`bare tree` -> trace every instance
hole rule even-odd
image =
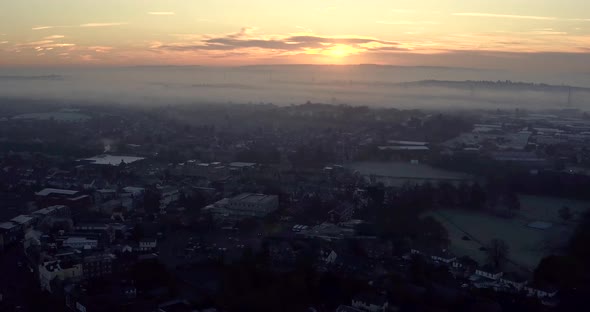
[[[563,221],[567,221],[571,219],[572,215],[570,208],[568,206],[564,206],[559,210],[559,214]]]
[[[509,247],[505,241],[500,239],[493,239],[490,243],[488,250],[488,260],[492,266],[497,269],[501,267],[508,258],[509,251]]]

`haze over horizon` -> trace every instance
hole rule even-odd
[[[265,64],[379,64],[385,65],[465,67],[533,73],[540,72],[571,72],[588,74],[590,67],[590,4],[582,0],[570,0],[540,4],[533,0],[465,1],[448,0],[400,1],[373,0],[360,3],[350,0],[300,1],[295,5],[281,1],[259,0],[246,2],[234,0],[204,1],[142,1],[138,0],[120,1],[23,0],[3,2],[0,6],[0,68],[80,66],[187,65],[230,66]]]

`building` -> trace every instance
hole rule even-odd
[[[478,268],[475,271],[475,275],[483,277],[494,280],[498,280],[503,276],[503,272],[499,270],[493,268],[489,266],[486,266]]]
[[[81,159],[80,161],[87,163],[91,165],[104,166],[115,166],[131,164],[140,160],[146,159],[142,157],[126,156],[110,155],[104,154],[106,155],[99,155],[91,158]]]
[[[4,250],[5,247],[12,245],[19,241],[23,236],[22,226],[13,222],[4,222],[0,224],[0,251]]]
[[[46,188],[36,193],[35,194],[37,203],[41,206],[65,205],[70,207],[81,208],[88,206],[92,201],[90,196],[81,194],[80,192],[73,190],[69,190],[50,188]]]
[[[63,241],[63,247],[69,247],[75,249],[94,249],[98,247],[98,240],[88,239],[84,237],[68,237],[67,239]]]
[[[533,285],[531,286],[525,286],[524,289],[528,296],[531,297],[536,297],[539,299],[550,299],[556,296],[558,292],[556,288],[551,287],[537,286]]]
[[[52,206],[41,209],[33,212],[32,215],[40,218],[51,217],[68,217],[70,216],[70,212],[68,207],[63,205],[54,205],[56,206]]]
[[[455,255],[452,254],[449,250],[445,249],[442,250],[437,252],[435,252],[430,255],[431,259],[432,260],[438,263],[451,264],[457,259]]]
[[[362,293],[353,297],[351,306],[364,311],[375,312],[385,311],[389,305],[387,298],[383,295],[376,294],[372,293]]]
[[[139,250],[142,251],[155,251],[155,250],[157,247],[157,240],[155,239],[144,239],[139,242]]]
[[[50,292],[54,291],[56,289],[52,289],[52,284],[56,279],[61,281],[68,280],[72,280],[77,281],[82,279],[83,275],[82,263],[68,263],[57,260],[55,261],[49,261],[39,265],[39,280],[41,289]]]
[[[34,225],[36,218],[32,216],[26,215],[20,215],[16,217],[11,219],[11,222],[18,224],[24,229],[26,229]]]
[[[320,261],[324,263],[325,264],[334,264],[338,256],[336,252],[333,250],[329,249],[327,250],[321,250],[320,253]]]
[[[167,186],[165,187],[158,187],[161,193],[160,201],[159,205],[160,213],[162,214],[166,214],[168,207],[172,204],[177,202],[180,198],[180,191],[176,188]]]
[[[500,282],[504,284],[504,286],[515,291],[521,291],[527,284],[527,280],[523,277],[515,273],[506,273],[500,278]]]
[[[113,254],[97,254],[95,255],[87,256],[83,258],[83,270],[84,278],[87,279],[100,278],[98,277],[108,276],[112,274],[112,268],[115,257]]]
[[[255,194],[249,193],[245,193],[229,199],[224,199],[204,208],[205,211],[211,213],[216,221],[238,221],[247,218],[261,218],[278,209],[278,196],[274,195]]]

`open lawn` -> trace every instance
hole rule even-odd
[[[505,218],[492,215],[485,212],[476,212],[454,209],[443,209],[427,213],[443,223],[449,232],[451,243],[451,250],[458,256],[470,256],[481,264],[486,264],[487,257],[486,252],[479,249],[483,245],[487,245],[491,240],[496,238],[504,240],[510,248],[509,255],[511,262],[508,269],[520,269],[526,271],[532,271],[543,257],[551,253],[558,252],[564,247],[572,233],[579,217],[590,203],[547,197],[521,196],[521,209],[514,218]],[[565,205],[570,208],[575,217],[573,221],[565,222],[559,217],[558,210]],[[528,227],[529,222],[542,221],[552,223],[551,227],[544,230]]]
[[[428,181],[434,183],[443,180],[451,181],[470,180],[471,176],[463,173],[450,171],[433,167],[426,164],[412,164],[408,162],[395,161],[387,162],[375,162],[367,161],[365,162],[353,162],[346,165],[346,167],[354,171],[358,171],[362,176],[375,176],[377,181],[389,186],[400,186],[407,182],[414,183],[422,183]]]

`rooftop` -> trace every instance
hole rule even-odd
[[[256,163],[238,162],[233,162],[229,164],[232,167],[238,167],[242,168],[247,167],[252,167],[256,165]]]
[[[18,225],[12,222],[2,222],[4,223],[0,223],[0,229],[9,230],[17,226]]]
[[[56,206],[52,206],[41,209],[34,212],[33,213],[33,214],[37,214],[46,215],[54,211],[66,208],[68,207],[62,205],[58,205]]]
[[[34,219],[33,217],[26,215],[20,215],[10,220],[13,222],[19,224],[23,224],[29,222]]]
[[[91,158],[81,159],[81,160],[89,162],[96,165],[100,165],[117,166],[121,164],[121,163],[130,164],[134,162],[139,161],[144,159],[143,157],[123,156],[110,155],[104,154],[106,155],[99,155]]]
[[[389,140],[388,142],[389,144],[398,145],[411,146],[409,145],[416,146],[424,146],[428,144],[428,142],[414,141],[396,140]]]
[[[378,146],[379,150],[404,151],[427,151],[430,149],[426,146],[420,145],[407,145],[403,146]]]
[[[52,194],[66,195],[73,196],[71,195],[75,195],[79,192],[74,190],[69,190],[50,188],[46,188],[36,193],[36,195],[41,196],[48,196]]]
[[[244,193],[232,198],[233,201],[237,201],[249,203],[260,203],[267,202],[272,200],[276,197],[272,195],[259,194],[245,193]]]

